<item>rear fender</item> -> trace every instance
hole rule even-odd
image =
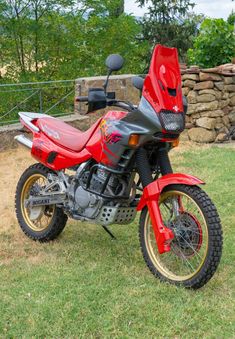
[[[158,201],[160,195],[164,188],[170,185],[181,184],[192,186],[201,184],[205,184],[203,181],[196,177],[190,175],[178,173],[172,173],[174,174],[169,174],[165,175],[146,186],[143,191],[143,194],[137,207],[137,211],[139,211],[143,209],[146,205],[148,200],[153,200],[153,199]]]

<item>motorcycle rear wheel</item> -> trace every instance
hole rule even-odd
[[[22,175],[17,185],[15,197],[15,207],[17,220],[23,232],[30,238],[35,241],[44,242],[48,242],[57,238],[64,228],[67,222],[68,217],[63,211],[62,209],[54,205],[34,207],[28,207],[24,204],[28,198],[47,183],[47,175],[52,171],[39,163],[38,163],[29,167]]]
[[[213,276],[217,268],[221,258],[223,241],[221,223],[215,206],[205,192],[200,188],[196,186],[176,185],[170,185],[162,193],[160,198],[159,205],[164,224],[172,230],[175,236],[171,244],[171,251],[163,254],[159,254],[147,207],[143,209],[140,218],[139,233],[140,243],[144,259],[151,272],[162,281],[165,281],[188,288],[198,289],[207,283]],[[177,205],[177,212],[175,209]]]

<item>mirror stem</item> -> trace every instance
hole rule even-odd
[[[110,69],[107,76],[107,79],[105,81],[104,85],[103,85],[105,93],[106,95],[108,83],[109,82],[109,78],[112,72]]]

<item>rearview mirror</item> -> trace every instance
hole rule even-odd
[[[141,91],[142,91],[144,83],[144,79],[143,78],[139,76],[136,76],[132,78],[132,82],[133,86],[140,90]]]
[[[120,70],[123,66],[124,62],[124,60],[120,55],[116,54],[112,54],[108,56],[105,63],[109,70],[112,71],[116,71]]]

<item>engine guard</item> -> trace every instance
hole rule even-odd
[[[171,250],[171,241],[173,240],[174,236],[173,232],[163,224],[163,223],[159,207],[159,200],[161,193],[165,187],[174,184],[182,184],[192,186],[200,184],[205,184],[204,182],[194,176],[183,174],[174,173],[165,175],[146,186],[143,191],[143,194],[137,207],[137,211],[140,211],[147,205],[151,220],[154,232],[159,253],[162,254]]]

